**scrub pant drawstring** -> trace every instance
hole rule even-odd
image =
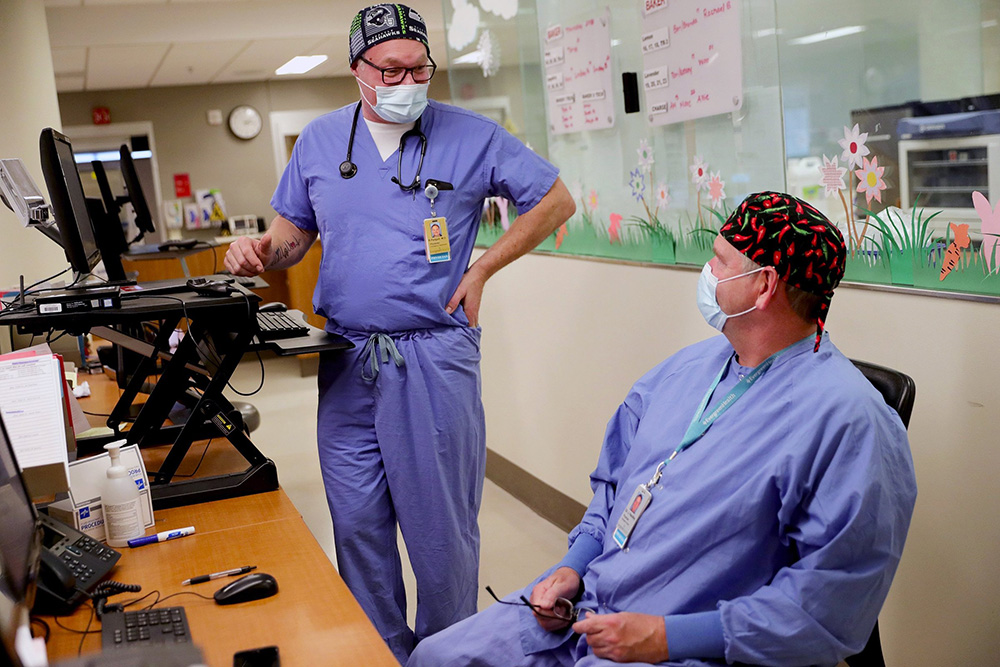
[[[390,336],[383,333],[374,333],[369,337],[362,354],[362,379],[373,383],[379,375],[379,355],[382,363],[388,363],[390,353],[397,368],[405,365],[404,359],[399,352]],[[365,365],[370,366],[370,376],[366,371]]]

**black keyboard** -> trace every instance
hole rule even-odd
[[[259,333],[258,337],[263,341],[305,336],[310,329],[305,325],[292,319],[286,312],[272,311],[257,311],[257,321]]]
[[[108,649],[140,645],[186,643],[191,641],[189,628],[183,607],[176,606],[134,611],[105,613],[102,617],[102,649]]]

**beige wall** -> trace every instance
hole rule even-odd
[[[1000,651],[995,612],[1000,589],[994,570],[1000,561],[1000,499],[996,479],[1000,464],[1000,392],[996,390],[1000,358],[1000,305],[988,304],[842,287],[835,296],[827,326],[833,339],[846,355],[900,369],[916,379],[917,397],[909,431],[920,493],[904,556],[880,622],[888,664],[914,666],[994,664]],[[633,382],[648,369],[679,348],[712,335],[694,305],[698,272],[587,261],[536,254],[523,258],[495,276],[486,287],[483,306],[483,373],[489,447],[549,484],[587,504],[591,496],[587,477],[596,463],[605,425]]]
[[[358,100],[358,88],[352,76],[332,79],[304,79],[288,81],[69,93],[58,95],[64,126],[90,125],[92,107],[102,106],[110,109],[113,123],[150,121],[153,125],[161,189],[165,200],[174,199],[173,173],[189,173],[192,189],[217,188],[222,192],[230,215],[258,215],[270,221],[274,214],[269,204],[276,182],[269,114],[274,111],[337,108]],[[248,142],[235,138],[224,125],[212,126],[207,123],[207,110],[220,109],[224,117],[239,104],[250,104],[262,114],[265,123],[260,135]],[[448,98],[447,76],[438,76],[432,81],[431,98]]]
[[[0,65],[0,148],[0,158],[21,158],[40,190],[46,191],[40,167],[38,141],[40,131],[46,126],[61,127],[43,3],[32,0],[3,0],[0,4]],[[16,215],[0,203],[0,288],[16,285],[22,273],[29,283],[55,273],[68,265],[61,248],[35,230],[24,229]]]

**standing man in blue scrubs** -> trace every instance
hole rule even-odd
[[[498,270],[535,247],[573,214],[576,208],[556,169],[490,119],[427,99],[427,88],[436,66],[429,53],[426,26],[418,13],[404,5],[387,3],[364,8],[355,17],[350,30],[350,63],[359,86],[360,101],[314,120],[301,134],[271,202],[278,215],[260,241],[242,238],[232,244],[224,263],[237,276],[295,265],[319,236],[324,249],[314,299],[315,312],[327,318],[327,330],[350,338],[356,349],[321,361],[319,381],[318,440],[321,466],[333,521],[339,572],[396,656],[404,663],[416,642],[476,612],[480,537],[477,522],[485,464],[485,422],[481,399],[479,310],[484,284]],[[500,195],[513,202],[520,214],[508,231],[470,267],[470,260],[485,198]],[[416,628],[406,624],[406,601],[397,546],[397,524],[402,533],[417,582]]]

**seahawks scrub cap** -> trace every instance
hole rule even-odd
[[[367,49],[379,43],[393,39],[410,39],[422,42],[429,51],[429,45],[425,21],[418,12],[402,4],[396,3],[383,3],[370,6],[358,12],[351,25],[349,41],[350,61],[352,65]]]
[[[790,195],[771,192],[763,192],[749,195],[730,216],[719,233],[738,250],[759,265],[775,267],[779,277],[786,283],[823,299],[816,317],[817,333],[814,351],[818,350],[825,321],[834,291],[844,275],[846,256],[846,248],[842,235],[836,226],[813,206]]]

